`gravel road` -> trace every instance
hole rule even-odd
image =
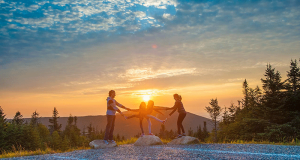
[[[63,153],[42,155],[22,157],[14,158],[9,159],[67,159],[73,160],[96,159],[300,159],[300,146],[267,145],[259,144],[208,144],[186,145],[167,145],[145,146],[133,146],[133,144],[128,145],[123,145],[113,148],[104,149],[100,149],[80,150],[71,152]]]

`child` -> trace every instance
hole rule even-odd
[[[144,132],[142,124],[142,122],[144,118],[146,119],[148,123],[149,135],[153,135],[153,133],[151,133],[151,123],[150,118],[154,119],[164,124],[167,121],[165,120],[161,120],[151,115],[150,114],[154,111],[159,112],[157,113],[163,114],[157,110],[153,108],[154,104],[154,102],[150,100],[148,103],[148,107],[146,109],[146,104],[145,102],[141,102],[139,109],[132,109],[129,111],[139,112],[139,114],[130,116],[126,118],[129,119],[135,117],[140,119],[140,127],[142,132],[141,137],[145,135]]]

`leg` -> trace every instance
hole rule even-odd
[[[148,125],[148,129],[149,133],[153,133],[151,131],[151,125],[152,125],[150,120],[151,119],[147,118]]]
[[[185,133],[182,123],[182,122],[186,115],[186,113],[180,113],[178,117],[177,124],[178,132],[179,136],[181,133],[181,129],[183,133]]]
[[[144,133],[144,132],[142,123],[143,119],[140,119],[140,126],[142,133],[143,135]]]
[[[163,122],[165,121],[159,119],[154,116],[150,115],[147,115],[148,118],[151,118],[156,120],[157,121],[162,123]]]
[[[113,117],[112,116],[114,115],[106,115],[107,119],[107,123],[105,133],[104,140],[108,140],[109,139],[110,129],[111,131],[112,121]]]
[[[112,119],[112,123],[109,136],[109,140],[113,140],[113,133],[114,129],[115,121],[116,116],[114,115]]]
[[[128,117],[127,118],[127,119],[134,118],[134,117],[139,118],[139,115],[133,115]]]

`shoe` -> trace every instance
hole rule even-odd
[[[153,133],[149,133],[149,135],[155,135]]]
[[[142,137],[146,134],[143,133],[139,136]]]
[[[180,138],[183,136],[179,134],[175,139]]]
[[[163,126],[166,122],[167,120],[167,118],[162,122]]]
[[[110,143],[117,143],[113,140],[110,140]]]
[[[184,134],[183,132],[182,136],[186,136],[185,132]]]
[[[107,145],[110,143],[106,140],[104,140],[104,143]]]

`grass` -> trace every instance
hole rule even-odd
[[[134,137],[130,138],[132,139],[127,139],[122,141],[118,141],[116,142],[118,146],[119,145],[131,144],[135,143],[138,138]]]

